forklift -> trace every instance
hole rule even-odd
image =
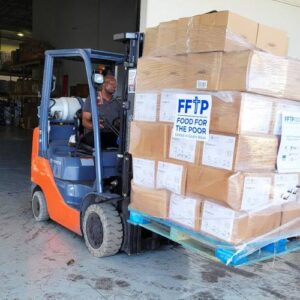
[[[160,239],[157,235],[139,227],[128,223],[129,213],[128,207],[130,202],[130,185],[132,177],[132,161],[131,156],[128,152],[129,132],[129,126],[133,111],[134,90],[128,84],[134,77],[138,58],[142,55],[143,33],[122,33],[114,35],[114,40],[121,42],[125,45],[127,51],[123,54],[87,49],[49,50],[45,52],[45,60],[41,101],[39,109],[39,127],[34,129],[33,136],[31,169],[32,193],[32,209],[34,218],[38,221],[52,220],[84,238],[87,247],[91,254],[97,257],[111,256],[122,250],[130,255],[141,252],[142,249],[156,249],[160,243]],[[80,60],[84,63],[90,96],[94,143],[94,148],[81,144],[82,128],[80,113],[83,106],[83,100],[79,98],[53,98],[52,94],[55,90],[55,83],[53,71],[56,59]],[[121,66],[124,72],[121,100],[120,104],[122,112],[118,131],[112,123],[108,125],[118,136],[118,147],[102,148],[97,101],[97,92],[103,83],[103,74],[95,68],[95,64],[103,67],[116,77]],[[71,136],[75,137],[75,142],[69,143]]]

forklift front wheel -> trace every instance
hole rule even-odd
[[[49,215],[48,213],[46,201],[44,195],[42,191],[35,191],[32,197],[32,210],[34,217],[36,221],[45,221],[49,219]]]
[[[97,257],[101,257],[110,256],[116,254],[120,249],[123,239],[123,229],[121,220],[120,216],[118,212],[112,204],[103,203],[101,204],[93,204],[88,207],[85,212],[83,218],[83,222],[82,226],[84,239],[87,247],[92,255]]]

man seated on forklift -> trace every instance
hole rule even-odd
[[[101,129],[101,144],[103,149],[119,147],[118,146],[117,142],[118,138],[118,133],[120,125],[121,109],[121,104],[114,96],[115,91],[116,93],[117,83],[115,77],[111,75],[106,75],[101,89],[97,91],[97,98],[99,121],[99,125]],[[90,146],[94,148],[93,127],[92,122],[91,105],[91,101],[89,96],[85,102],[83,108],[82,120],[82,124],[85,129],[85,134],[81,141],[81,142]]]

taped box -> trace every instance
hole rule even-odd
[[[199,194],[222,202],[235,210],[249,211],[259,209],[268,206],[272,203],[272,186],[273,174],[267,173],[252,173],[232,172],[228,172],[215,169],[214,170],[208,167],[195,167],[189,166],[187,184],[187,193],[197,192]],[[194,177],[198,177],[198,180],[195,181]]]
[[[195,194],[218,201],[237,211],[251,211],[263,208],[275,203],[281,205],[288,198],[292,199],[293,195],[288,192],[292,190],[299,184],[299,174],[287,174],[243,172],[235,172],[212,168],[204,166],[199,166],[188,164],[188,170],[186,194]]]
[[[242,51],[240,52],[224,53],[222,60],[222,68],[220,78],[219,90],[231,90],[246,91],[266,95],[296,100],[300,100],[300,88],[299,84],[300,74],[300,61],[295,59],[279,57],[268,53],[257,51]]]
[[[162,123],[144,122],[140,122],[132,121],[130,128],[130,139],[129,152],[134,156],[140,156],[145,157],[156,160],[163,159],[167,157],[168,142],[169,138],[170,125]]]
[[[220,11],[222,12],[210,13],[192,17],[191,20],[187,24],[187,40],[185,52],[192,53],[218,51],[238,51],[248,49],[254,46],[256,42],[258,23],[228,11]],[[177,26],[181,26],[179,22]],[[182,41],[180,38],[179,43]]]
[[[166,219],[168,217],[169,209],[170,192],[166,190],[162,189],[158,190],[159,189],[151,189],[143,187],[137,185],[132,183],[131,188],[131,197],[130,208],[138,210],[150,215],[154,217],[162,218]]]
[[[289,40],[286,32],[283,31],[275,28],[260,24],[259,23],[258,28],[256,43],[256,47],[263,50],[276,55],[281,56],[286,56],[288,53],[288,44]]]
[[[235,244],[240,244],[249,240],[257,238],[271,232],[280,226],[281,214],[281,210],[280,206],[275,206],[249,213],[243,212],[237,212],[231,209],[210,201],[205,200],[203,205],[202,212],[201,231],[228,242]]]
[[[244,135],[226,135],[212,132],[209,136],[209,140],[207,142],[201,143],[199,148],[200,152],[199,157],[202,165],[234,171],[275,171],[276,166],[278,143],[278,139],[271,136],[267,137]]]
[[[271,136],[233,135],[210,132],[208,142],[197,142],[194,140],[190,140],[174,137],[172,136],[172,132],[170,129],[169,134],[170,139],[168,143],[169,147],[167,153],[169,154],[168,158],[206,166],[234,171],[275,171],[276,165],[278,145],[278,141],[277,137]]]
[[[184,196],[172,193],[170,198],[169,215],[170,220],[186,227],[193,230],[198,231],[200,230],[201,210],[202,200],[198,197],[192,197]]]
[[[193,54],[186,56],[178,56],[141,58],[138,63],[136,87],[137,92],[141,92],[166,89],[182,89],[205,90],[231,91],[250,92],[263,95],[294,100],[300,100],[300,86],[298,83],[300,79],[300,61],[294,59],[277,56],[265,52],[255,51],[241,51],[224,53],[219,52],[213,53],[203,53]]]

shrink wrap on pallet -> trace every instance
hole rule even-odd
[[[247,213],[245,212],[237,212],[231,209],[210,201],[205,200],[203,204],[201,226],[201,231],[214,236],[222,240],[235,244],[240,244],[263,235],[276,229],[280,226],[281,214],[281,206],[273,206],[268,208]]]

